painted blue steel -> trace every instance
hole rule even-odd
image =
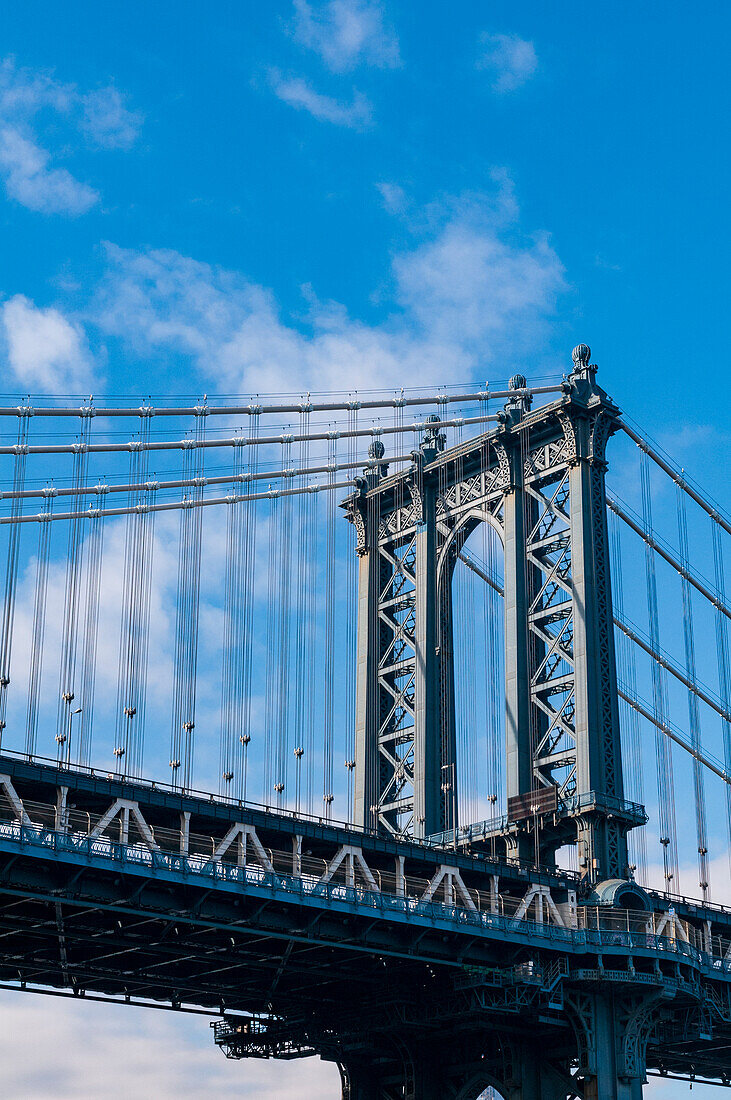
[[[633,819],[638,826],[647,824],[649,819],[645,808],[640,804],[606,795],[599,797],[593,792],[586,792],[565,800],[564,811],[567,816],[591,809],[601,805],[602,809],[620,811]],[[466,846],[491,837],[503,835],[512,822],[506,813],[492,818],[458,827],[456,842],[457,846]],[[449,848],[454,845],[454,834],[453,829],[430,835],[425,842],[437,847]]]
[[[64,863],[106,871],[115,870],[135,877],[184,886],[192,884],[258,899],[361,916],[375,916],[387,922],[412,925],[417,930],[428,927],[524,946],[537,946],[571,955],[583,955],[589,950],[614,955],[637,955],[663,958],[690,965],[702,975],[731,982],[731,959],[714,959],[683,941],[645,933],[617,930],[561,928],[550,924],[511,918],[430,901],[426,902],[328,882],[308,884],[299,877],[265,871],[255,867],[239,867],[197,857],[184,857],[132,845],[123,845],[104,839],[67,835],[33,826],[22,826],[6,822],[0,823],[0,851],[33,857],[47,863]],[[368,944],[354,945],[342,942],[342,948],[368,953]],[[114,911],[135,911],[115,903]],[[296,933],[288,930],[281,938],[297,938]],[[461,968],[463,964],[455,958],[451,965]],[[40,899],[49,896],[39,891],[35,896]],[[373,952],[384,953],[380,944]],[[148,907],[139,910],[149,915]]]

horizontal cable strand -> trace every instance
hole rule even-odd
[[[0,416],[83,417],[138,417],[143,418],[163,416],[221,416],[244,415],[256,416],[289,413],[349,411],[368,409],[397,408],[407,406],[442,405],[512,398],[563,392],[560,385],[491,391],[487,390],[461,394],[439,393],[427,396],[390,398],[366,400],[354,399],[338,402],[318,402],[302,401],[297,403],[265,405],[250,403],[246,405],[210,406],[159,407],[144,404],[137,408],[127,407],[96,407],[92,404],[76,407],[52,407],[36,408],[26,405],[0,407]]]

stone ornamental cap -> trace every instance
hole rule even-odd
[[[381,459],[385,453],[385,447],[381,440],[375,440],[369,445],[368,454],[371,459]]]
[[[509,389],[514,390],[523,389],[527,388],[527,380],[525,376],[521,374],[516,374],[509,380]]]
[[[591,350],[589,346],[585,344],[579,344],[573,349],[572,356],[574,364],[578,367],[584,367],[588,365],[591,357]]]

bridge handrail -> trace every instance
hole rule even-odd
[[[268,814],[283,822],[300,821],[347,831],[359,837],[366,837],[381,840],[383,836],[376,830],[349,822],[255,802],[249,799],[243,800],[190,787],[184,787],[117,772],[102,768],[78,764],[69,765],[52,758],[2,748],[2,756],[34,765],[48,766],[71,775],[82,774],[94,779],[107,780],[126,783],[146,790],[172,794],[178,797],[189,797],[226,805],[232,808]],[[524,868],[550,874],[556,872],[554,867],[536,864],[533,860],[501,855],[495,858],[512,867]],[[453,850],[453,842],[450,832],[449,839],[437,844],[435,836],[421,839],[408,836],[408,843],[429,849]],[[561,877],[580,882],[581,874],[570,869],[560,868]]]
[[[705,911],[709,908],[702,900],[668,892],[648,889],[647,894],[663,908],[670,904],[679,904],[691,910]],[[25,800],[24,805],[31,818],[53,829],[56,823],[56,805]],[[161,847],[173,852],[179,851],[180,831],[162,826],[149,826],[152,834]],[[67,818],[69,827],[85,828],[88,833],[101,820],[101,816],[70,807]],[[189,846],[192,854],[208,851],[212,855],[218,842],[213,836],[191,832],[189,836]],[[325,871],[325,861],[309,856],[301,855],[302,866],[314,874],[319,866]],[[368,830],[362,830],[357,827],[331,822],[330,824],[355,832],[357,836],[374,835]],[[509,866],[524,866],[539,870],[532,862],[500,858]],[[254,803],[231,800],[230,804],[243,809],[250,808],[261,810],[265,808]],[[714,902],[713,909],[731,915],[731,907]],[[281,852],[278,857],[287,865],[291,865],[292,857],[291,852]],[[389,872],[378,872],[385,882],[395,883],[395,875]],[[578,874],[561,870],[561,876],[569,879],[580,880]],[[279,814],[285,821],[297,820],[296,815]],[[424,841],[425,846],[433,850],[434,845]],[[323,819],[306,818],[323,824]],[[180,792],[179,788],[167,787],[171,791]],[[160,785],[152,784],[152,788],[161,789]],[[94,775],[94,769],[86,769],[90,774]],[[274,863],[274,852],[269,854]],[[28,756],[22,754],[23,759],[28,760]],[[446,846],[445,851],[454,850]]]

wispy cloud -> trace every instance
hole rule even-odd
[[[142,120],[141,115],[128,109],[121,94],[112,86],[83,93],[74,85],[61,83],[48,73],[36,73],[17,68],[12,58],[6,58],[0,65],[0,173],[10,198],[31,210],[48,214],[60,213],[75,216],[86,212],[98,203],[100,197],[97,190],[74,176],[68,169],[54,165],[51,152],[44,147],[37,133],[39,116],[45,111],[50,111],[66,120],[72,132],[85,134],[96,146],[103,148],[129,148],[135,140]]]
[[[0,131],[0,174],[4,176],[7,195],[30,210],[45,213],[62,213],[73,216],[86,212],[99,201],[99,193],[88,185],[78,180],[67,169],[49,167],[50,155],[29,136],[23,134],[18,126],[5,126]]]
[[[481,39],[483,50],[476,67],[492,72],[494,76],[492,87],[497,93],[504,93],[516,90],[528,81],[534,74],[537,68],[537,55],[532,42],[510,34],[486,34]]]
[[[137,137],[142,121],[142,114],[128,109],[120,92],[113,85],[88,93],[80,98],[80,102],[83,109],[83,128],[99,146],[112,149],[116,148],[125,149],[131,147]]]
[[[76,1100],[80,1097],[104,1097],[110,1100],[126,1100],[131,1096],[153,1096],[160,1100],[195,1100],[209,1094],[253,1100],[275,1095],[279,1100],[297,1100],[304,1096],[340,1096],[339,1074],[335,1066],[315,1058],[297,1062],[251,1061],[243,1073],[241,1063],[226,1060],[212,1043],[206,1018],[69,998],[69,1000],[0,990],[0,1055],[3,1059],[3,1095],[10,1100]],[[45,1034],[49,1037],[40,1053],[34,1036]],[[94,1032],[93,1043],[79,1043],[78,1036]],[[173,1056],[161,1059],[158,1052],[163,1049]]]
[[[376,183],[376,188],[380,195],[385,209],[390,213],[397,214],[401,213],[405,210],[408,201],[404,190],[400,185],[386,181]]]
[[[80,325],[69,320],[56,308],[40,308],[23,295],[17,295],[0,305],[0,346],[4,346],[6,361],[17,383],[24,390],[48,393],[77,393],[89,387],[92,374],[92,362],[83,330]]]
[[[391,270],[392,304],[381,323],[370,326],[350,316],[343,305],[306,296],[307,316],[294,324],[283,319],[271,292],[236,273],[209,266],[170,250],[140,252],[107,245],[109,266],[92,311],[102,331],[120,337],[142,354],[170,353],[194,356],[202,370],[229,392],[264,392],[335,389],[391,384],[394,378],[414,377],[426,385],[461,380],[507,353],[516,358],[541,345],[564,285],[563,268],[548,238],[542,234],[524,235],[519,228],[517,207],[508,177],[499,176],[495,194],[457,198],[431,211],[428,229],[415,230],[414,246],[393,257]]]
[[[325,3],[313,3],[308,0],[295,0],[294,36],[303,45],[315,51],[332,71],[345,72],[364,64],[380,68],[391,68],[400,65],[399,43],[395,33],[386,24],[382,5],[376,0],[329,0]]]
[[[372,120],[371,106],[367,98],[356,91],[351,102],[345,102],[317,92],[303,78],[295,77],[287,78],[275,71],[270,74],[271,86],[279,99],[298,110],[304,110],[320,121],[326,121],[338,125],[356,129],[361,129],[368,126]]]

